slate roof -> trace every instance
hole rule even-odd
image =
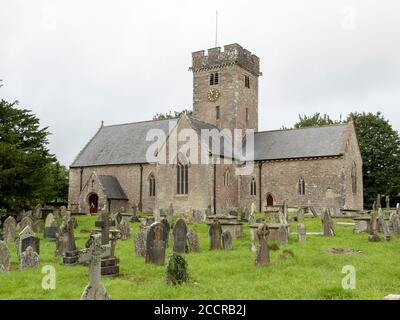
[[[71,167],[78,167],[104,165],[123,164],[134,164],[147,163],[146,158],[146,150],[154,141],[146,141],[147,132],[151,129],[161,129],[167,136],[169,131],[169,122],[176,123],[178,119],[170,119],[168,120],[158,120],[106,126],[100,128],[93,138],[87,144],[72,163]]]
[[[341,155],[343,143],[348,125],[345,124],[341,125],[335,125],[311,128],[272,131],[256,132],[254,140],[254,160],[276,160],[302,158],[318,157],[337,156]]]
[[[103,188],[103,190],[106,195],[108,199],[121,200],[128,200],[128,198],[121,186],[118,180],[115,176],[105,175],[99,175],[98,177],[101,184]]]

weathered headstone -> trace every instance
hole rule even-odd
[[[232,236],[230,232],[226,230],[222,234],[222,241],[223,249],[226,250],[232,250]]]
[[[329,209],[325,209],[322,216],[323,232],[323,236],[335,236],[335,232],[333,226],[333,224],[331,216]]]
[[[74,234],[74,227],[72,218],[67,215],[64,215],[63,221],[60,227],[60,229],[57,235],[56,244],[56,256],[61,255],[63,256],[63,264],[69,265],[76,264],[79,258],[79,252],[76,247],[75,239]]]
[[[267,224],[264,223],[259,227],[257,231],[257,235],[259,240],[259,245],[257,249],[257,252],[255,261],[255,265],[258,266],[265,266],[269,265],[270,262],[269,251],[267,240],[270,232]]]
[[[17,253],[20,258],[23,252],[29,247],[33,247],[31,248],[38,254],[40,254],[40,238],[36,236],[32,229],[28,224],[21,232],[18,237],[16,241]]]
[[[44,234],[44,238],[55,239],[58,231],[58,226],[56,221],[52,213],[49,213],[46,218],[45,223]]]
[[[187,263],[185,259],[182,255],[175,253],[173,253],[169,258],[169,260],[166,269],[166,280],[167,284],[172,285],[179,285],[188,281],[189,280],[188,267]]]
[[[16,222],[14,218],[15,217],[10,216],[5,219],[3,226],[3,238],[6,243],[10,243],[15,241],[16,235]]]
[[[200,252],[200,246],[197,234],[192,229],[188,229],[187,236],[188,248],[190,252]]]
[[[304,224],[303,223],[299,223],[301,224],[298,224],[297,229],[297,238],[299,242],[307,240],[306,239],[306,228]]]
[[[376,210],[375,210],[373,211],[372,211],[370,223],[370,233],[368,237],[368,240],[372,242],[376,242],[380,241],[380,238],[378,234],[378,214]]]
[[[131,222],[139,222],[140,220],[138,214],[138,209],[136,204],[134,204],[132,208],[132,215],[130,219]]]
[[[174,204],[170,203],[169,207],[166,213],[166,218],[169,224],[173,223],[172,222],[174,211],[173,205]]]
[[[119,223],[118,227],[121,233],[121,240],[126,240],[130,239],[131,235],[131,231],[130,226],[128,222],[125,218],[122,218],[121,222]]]
[[[187,250],[186,246],[187,242],[186,236],[187,234],[187,227],[186,222],[182,219],[178,219],[173,228],[173,252],[178,253],[185,253]]]
[[[19,225],[19,229],[20,231],[24,230],[25,227],[29,225],[32,230],[33,230],[33,225],[34,223],[31,217],[25,216],[24,216],[20,222]]]
[[[287,245],[289,240],[289,233],[288,226],[285,224],[281,224],[278,230],[278,240],[279,244],[283,245]]]
[[[2,241],[0,241],[0,273],[2,273],[9,272],[10,268],[10,253],[8,248],[6,242]]]
[[[382,233],[382,237],[384,241],[389,241],[390,239],[389,229],[387,224],[383,215],[380,215],[378,218],[378,229],[380,229]]]
[[[67,209],[65,206],[61,206],[60,209],[60,214],[61,218],[62,218],[68,214]]]
[[[165,233],[165,225],[159,222],[156,222],[151,225],[147,235],[146,244],[146,250],[145,263],[151,263],[161,265],[165,265],[165,254],[166,248]]]
[[[146,241],[147,233],[149,229],[147,226],[146,228],[142,228],[134,237],[134,241],[135,255],[145,257],[146,255]]]
[[[386,209],[389,210],[390,210],[390,197],[388,194],[385,198],[386,204]]]
[[[164,238],[163,238],[166,242],[166,244],[167,248],[169,244],[169,240],[170,228],[171,228],[169,223],[166,217],[165,217],[163,218],[162,218],[160,222],[164,224],[165,228],[164,233]]]
[[[390,219],[392,226],[392,230],[394,235],[397,236],[400,234],[400,218],[397,214],[393,212],[390,217]]]
[[[101,263],[102,257],[106,257],[110,256],[111,248],[111,244],[102,245],[102,237],[98,234],[91,235],[92,239],[90,248],[85,250],[80,254],[79,261],[80,263],[85,262],[89,262],[89,284],[85,288],[83,293],[80,300],[110,300],[111,298],[108,294],[104,286],[101,281]]]
[[[302,222],[304,221],[304,210],[303,208],[299,208],[297,214],[297,222],[301,223]]]
[[[24,250],[21,254],[20,261],[20,270],[21,270],[38,267],[40,263],[39,254],[36,252],[34,250],[31,246],[28,246],[25,251]]]
[[[210,245],[210,250],[221,249],[221,245],[222,229],[220,222],[219,223],[218,219],[214,219],[212,223],[209,227]]]
[[[202,214],[201,210],[193,209],[193,218],[192,220],[194,224],[199,224],[203,222],[204,218],[203,214]]]
[[[118,212],[113,216],[115,217],[113,217],[115,221],[117,226],[121,223],[122,219],[123,218],[121,213],[119,212]]]
[[[36,204],[35,210],[34,208],[33,215],[34,219],[41,219],[42,217],[42,207],[39,203],[37,206]]]
[[[145,217],[145,226],[151,226],[155,221],[155,220],[154,216],[147,216],[149,217]]]

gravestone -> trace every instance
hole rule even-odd
[[[368,237],[368,240],[371,242],[376,242],[380,241],[380,238],[378,234],[378,214],[376,210],[375,210],[373,211],[372,211],[370,223],[370,233]]]
[[[252,214],[250,214],[248,218],[248,221],[249,225],[255,224],[256,222],[256,217]]]
[[[395,213],[393,212],[390,217],[390,222],[391,220],[393,234],[397,236],[400,234],[400,220],[399,216]]]
[[[155,223],[151,225],[146,238],[146,250],[145,263],[151,263],[159,265],[165,265],[165,257],[166,245],[165,236],[166,232],[164,224],[159,222],[155,222]]]
[[[299,223],[301,224],[298,224],[297,229],[297,238],[299,242],[307,240],[306,239],[306,228],[304,224],[303,223]]]
[[[257,235],[259,240],[259,244],[257,248],[257,251],[255,261],[255,265],[258,266],[265,266],[269,265],[270,262],[269,251],[267,240],[270,232],[267,224],[263,223],[258,229],[257,231]]]
[[[6,242],[2,241],[0,241],[0,273],[4,273],[9,272],[10,268],[10,253],[8,248]]]
[[[186,237],[187,233],[187,227],[186,222],[182,219],[178,219],[173,228],[173,252],[178,253],[185,253],[187,248],[186,247],[187,241]]]
[[[297,222],[301,223],[302,222],[304,221],[304,210],[303,208],[299,208],[298,210],[297,217]]]
[[[221,245],[222,229],[220,222],[219,223],[218,219],[213,219],[213,221],[210,225],[209,227],[210,245],[210,249],[208,250],[212,250],[221,249]]]
[[[56,239],[56,235],[58,231],[58,226],[56,221],[52,213],[49,213],[46,218],[45,223],[44,234],[44,238],[55,239]]]
[[[122,218],[121,222],[118,226],[119,229],[121,233],[121,240],[126,240],[130,239],[131,235],[131,231],[130,226],[128,222],[125,218]]]
[[[164,224],[165,228],[164,233],[165,231],[164,236],[164,241],[166,241],[166,245],[168,248],[169,244],[169,239],[170,229],[170,225],[166,217],[165,217],[163,218],[162,218],[160,222]]]
[[[166,218],[169,224],[173,223],[172,222],[174,211],[173,205],[171,202],[170,204],[166,214]]]
[[[203,214],[202,214],[201,210],[193,209],[193,223],[196,224],[201,224],[203,222],[204,218]]]
[[[155,220],[154,216],[147,216],[149,217],[145,217],[145,226],[151,226],[155,221]]]
[[[389,241],[390,239],[389,229],[387,224],[383,215],[380,215],[378,218],[378,229],[380,229],[382,233],[382,239],[385,241]]]
[[[388,194],[385,198],[386,204],[386,209],[389,210],[390,210],[390,197]]]
[[[287,245],[289,240],[289,232],[288,228],[286,224],[282,224],[279,226],[278,233],[278,240],[279,244],[283,245]]]
[[[65,206],[61,206],[60,209],[60,214],[61,218],[65,218],[63,217],[66,216],[68,214],[67,209]]]
[[[101,281],[101,271],[102,257],[106,257],[110,256],[111,252],[111,244],[102,245],[102,237],[98,234],[91,235],[92,239],[90,248],[85,250],[80,253],[79,262],[81,263],[85,262],[89,262],[89,284],[85,288],[80,300],[110,300],[111,298],[108,294],[104,286]]]
[[[138,232],[134,237],[134,241],[135,255],[145,257],[146,255],[146,236],[147,232],[145,228],[144,228]]]
[[[79,251],[77,250],[75,241],[73,220],[68,215],[64,215],[63,221],[60,227],[59,233],[57,234],[56,245],[57,249],[56,250],[56,256],[63,256],[63,264],[70,265],[76,264],[79,259]]]
[[[119,212],[118,212],[114,215],[113,219],[115,220],[116,224],[116,226],[120,226],[119,225],[122,221],[122,214]]]
[[[335,232],[333,226],[333,224],[331,216],[329,209],[325,209],[322,216],[323,232],[323,236],[335,236]]]
[[[40,263],[39,254],[36,252],[34,250],[31,246],[28,246],[26,250],[22,252],[20,260],[20,270],[24,270],[26,269],[38,267]]]
[[[189,252],[200,252],[200,246],[197,234],[192,229],[188,229],[187,238]]]
[[[39,203],[37,206],[36,204],[35,210],[34,208],[33,215],[34,219],[41,219],[42,217],[42,207]]]
[[[15,217],[10,216],[5,219],[3,226],[3,238],[6,243],[8,243],[15,242],[16,234],[16,222],[14,218]]]
[[[189,280],[188,267],[187,263],[185,259],[182,255],[175,253],[173,253],[169,258],[169,260],[166,269],[166,281],[168,285],[179,285],[184,283],[188,281]]]
[[[21,258],[22,253],[29,247],[33,247],[31,248],[38,254],[40,254],[40,238],[36,236],[32,229],[28,224],[21,232],[18,237],[16,241],[17,253],[19,258]]]
[[[132,222],[138,222],[140,221],[137,210],[138,209],[136,204],[134,204],[132,208],[132,212],[133,212],[131,217],[130,220]]]
[[[381,199],[381,195],[379,193],[377,196],[376,205],[376,209],[378,210],[382,208],[381,202],[382,203]]]
[[[232,236],[230,232],[226,230],[222,234],[222,245],[224,250],[232,250]]]
[[[19,230],[21,231],[25,229],[25,227],[29,225],[32,230],[33,230],[34,226],[32,225],[34,224],[32,218],[27,216],[26,216],[24,217],[23,217],[19,224]]]
[[[250,215],[254,215],[256,212],[256,207],[254,203],[252,203],[250,209]]]

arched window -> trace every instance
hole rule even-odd
[[[255,196],[256,194],[256,181],[254,177],[253,176],[250,184],[250,195]]]
[[[180,163],[178,163],[177,166],[177,194],[188,194],[188,164],[184,165]]]
[[[357,192],[357,168],[355,163],[354,162],[352,168],[351,172],[352,186],[352,190],[353,194],[356,194]]]
[[[305,195],[305,182],[303,178],[301,177],[298,182],[298,191],[299,195]]]
[[[227,169],[224,174],[224,186],[228,186],[230,182],[230,173],[229,169]]]
[[[155,178],[153,174],[152,173],[149,177],[149,196],[153,197],[154,195],[155,197],[156,191],[156,183]]]

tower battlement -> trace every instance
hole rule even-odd
[[[195,72],[206,70],[210,70],[216,68],[220,68],[224,66],[236,64],[240,66],[253,74],[258,77],[260,75],[259,58],[253,54],[249,51],[238,44],[234,43],[234,44],[225,45],[223,51],[221,51],[221,47],[217,47],[208,49],[206,54],[205,50],[198,51],[192,53],[192,66],[190,69]]]

